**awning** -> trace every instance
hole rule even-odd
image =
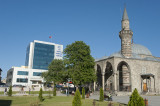
[[[150,73],[145,73],[147,74],[141,74],[141,77],[144,78],[154,77],[154,75]]]

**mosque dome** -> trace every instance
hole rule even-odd
[[[131,45],[132,47],[132,56],[135,58],[140,58],[139,55],[152,55],[148,48],[145,47],[145,46],[138,44],[133,44]],[[114,56],[115,57],[123,57],[121,53],[121,51],[114,53],[109,56],[110,57]]]
[[[145,46],[138,44],[132,44],[132,54],[145,55],[152,55],[148,48],[145,47]]]

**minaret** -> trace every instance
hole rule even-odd
[[[121,23],[122,28],[120,32],[119,31],[119,36],[121,40],[121,51],[122,55],[126,57],[126,58],[130,58],[132,55],[131,38],[132,40],[133,33],[130,29],[129,24],[129,20],[126,9],[125,7],[124,11]]]

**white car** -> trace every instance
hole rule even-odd
[[[74,85],[73,84],[69,84],[69,87],[74,88]]]

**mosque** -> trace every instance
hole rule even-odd
[[[119,33],[119,37],[121,40],[121,49],[119,52],[111,54],[109,57],[104,57],[100,59],[96,59],[95,62],[95,69],[97,73],[97,80],[94,84],[94,90],[98,90],[102,87],[105,91],[109,91],[114,93],[118,95],[127,95],[132,93],[135,88],[137,88],[138,92],[143,94],[150,93],[154,93],[158,94],[160,90],[160,57],[157,57],[153,56],[149,49],[142,45],[138,44],[134,44],[132,41],[133,32],[130,29],[129,20],[126,9],[125,7],[122,19],[121,24],[122,27],[120,32]]]

